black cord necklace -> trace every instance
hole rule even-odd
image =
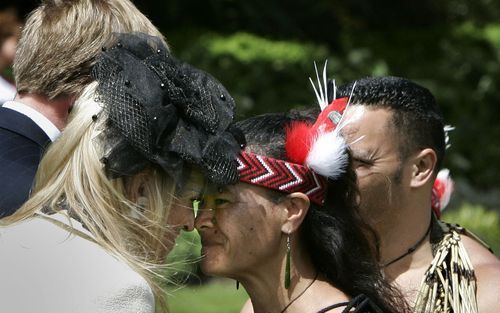
[[[409,248],[406,252],[394,259],[390,261],[385,264],[381,265],[382,268],[385,268],[394,263],[411,254],[422,244],[429,233],[431,229],[432,223],[430,223],[428,228],[427,230],[421,239],[415,244]]]
[[[302,292],[289,302],[280,312],[280,313],[284,313],[290,306],[306,292],[313,284],[316,280],[318,276],[318,272],[316,272],[315,276],[313,279]]]

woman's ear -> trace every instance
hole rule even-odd
[[[128,199],[132,202],[139,204],[141,198],[144,198],[144,186],[146,182],[149,177],[150,172],[146,170],[139,173],[132,177],[128,178],[125,182],[125,186]]]
[[[281,228],[282,232],[289,234],[295,232],[299,228],[303,221],[309,209],[310,205],[310,200],[306,194],[298,192],[290,194],[282,201],[282,205],[284,205],[287,215],[286,219]]]
[[[435,178],[434,175],[434,170],[436,166],[437,160],[437,156],[434,150],[429,148],[427,148],[422,150],[414,157],[412,169],[411,183],[411,187],[418,188],[427,184],[430,180],[432,184]]]

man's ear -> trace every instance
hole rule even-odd
[[[414,156],[413,160],[412,169],[412,173],[410,186],[413,188],[418,188],[426,184],[430,181],[433,183],[435,178],[434,171],[437,161],[437,156],[434,150],[429,148],[424,149]]]
[[[285,209],[287,213],[286,219],[283,224],[281,229],[283,233],[289,234],[295,232],[299,228],[303,221],[309,209],[310,205],[310,200],[306,194],[298,192],[290,194],[283,200],[281,204],[285,206]]]

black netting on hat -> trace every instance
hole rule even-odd
[[[146,112],[138,99],[128,93],[126,89],[129,84],[120,74],[123,70],[119,64],[114,64],[108,59],[103,58],[95,67],[93,72],[96,74],[95,78],[99,83],[99,92],[96,100],[101,103],[105,104],[104,108],[109,118],[112,125],[120,130],[120,131],[136,149],[145,154],[151,154],[152,150],[152,141],[149,130],[151,126]]]
[[[92,71],[93,77],[98,81],[97,94],[97,101],[103,104],[105,114],[108,119],[107,127],[104,133],[107,141],[108,152],[104,159],[107,173],[113,177],[135,174],[151,163],[158,165],[179,182],[186,166],[195,166],[201,169],[212,182],[218,184],[234,183],[238,180],[236,156],[244,143],[241,135],[232,125],[235,106],[234,101],[225,88],[212,76],[187,64],[181,62],[171,55],[158,38],[142,34],[118,34],[114,45],[102,51]]]

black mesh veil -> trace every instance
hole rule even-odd
[[[244,139],[240,131],[232,125],[235,107],[234,100],[223,86],[209,74],[177,60],[155,36],[136,34],[117,34],[113,45],[103,50],[92,71],[93,78],[98,81],[97,94],[97,101],[103,105],[103,110],[108,120],[104,136],[110,148],[103,160],[108,175],[114,177],[134,175],[151,163],[159,165],[179,183],[185,169],[192,166],[198,167],[211,182],[222,185],[238,181],[236,156],[244,143]]]

